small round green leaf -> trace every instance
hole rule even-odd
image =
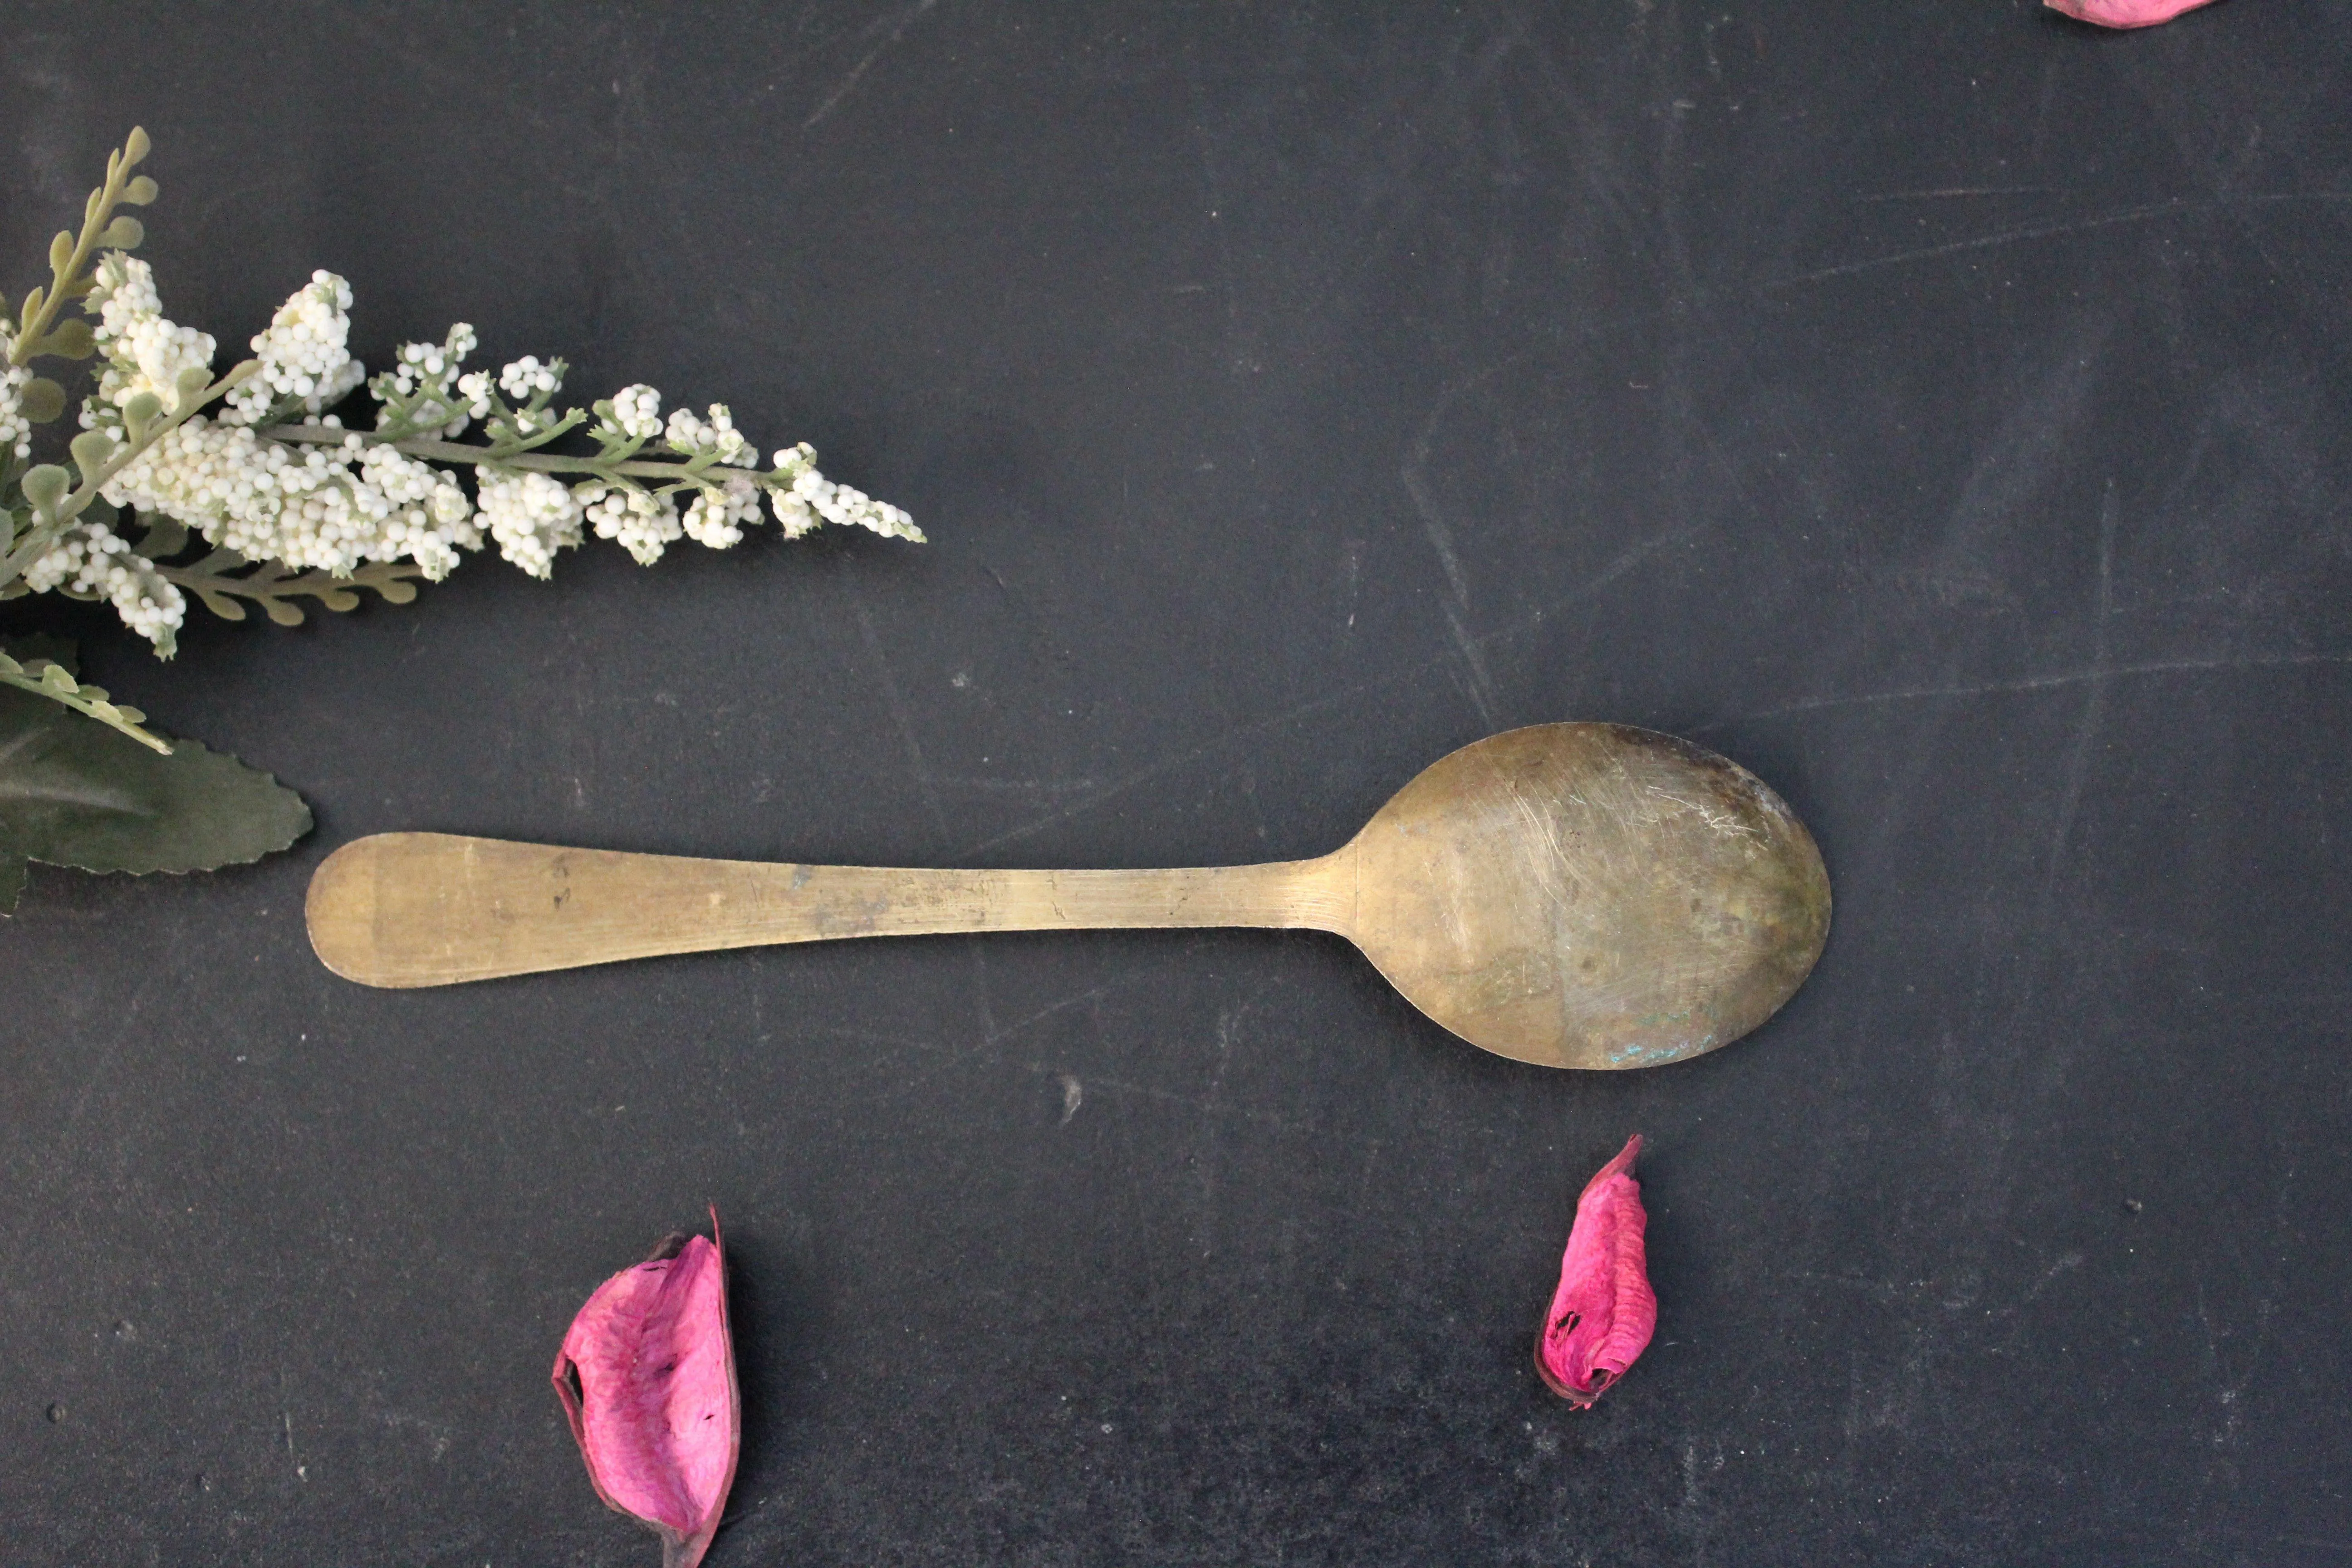
[[[112,458],[116,450],[116,445],[111,437],[103,431],[90,430],[77,436],[70,444],[71,454],[85,481],[94,479]]]
[[[36,424],[45,424],[56,419],[64,412],[65,397],[63,388],[55,382],[44,377],[37,377],[26,383],[20,395],[20,408],[26,418]]]
[[[21,487],[27,499],[42,513],[52,513],[67,493],[70,483],[70,477],[64,468],[56,465],[43,464],[27,470],[21,481]]]
[[[126,140],[124,150],[124,160],[126,166],[137,164],[147,157],[151,149],[150,139],[142,127],[134,127]]]
[[[130,249],[137,247],[144,239],[144,226],[138,219],[128,215],[121,215],[114,217],[100,237],[100,243],[104,247],[118,249]]]
[[[53,238],[49,250],[49,264],[54,274],[62,279],[68,272],[75,247],[71,231],[60,230]]]
[[[95,344],[91,327],[86,320],[76,317],[60,321],[39,343],[37,353],[74,360],[87,359],[94,352]]]
[[[156,418],[163,412],[161,401],[153,393],[142,391],[133,395],[124,406],[124,418],[131,425],[142,426]]]
[[[158,185],[152,178],[145,175],[139,175],[131,180],[125,187],[122,196],[123,201],[132,205],[144,205],[152,203],[159,194]]]

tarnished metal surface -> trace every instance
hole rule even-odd
[[[1719,1047],[1759,1025],[1801,984],[1822,949],[1830,913],[1827,879],[1809,835],[1775,795],[1744,770],[1686,742],[1620,725],[1558,724],[1512,731],[1448,755],[1405,786],[1348,846],[1313,861],[1171,870],[930,870],[696,860],[420,834],[385,834],[344,846],[314,874],[307,911],[315,951],[337,973],[379,986],[432,985],[666,953],[783,942],[954,931],[1233,925],[1321,928],[1351,938],[1414,1005],[1475,1046],[1531,1063],[1601,1069],[1660,1065]]]
[[[1439,761],[1400,792],[1354,841],[1360,890],[1349,934],[1408,999],[1471,1043],[1508,1057],[1550,1066],[1611,1068],[1660,1065],[1714,1049],[1757,1027],[1795,993],[1825,943],[1832,901],[1826,871],[1809,833],[1774,792],[1737,764],[1675,737],[1614,724],[1553,724],[1494,735]]]

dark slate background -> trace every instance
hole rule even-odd
[[[2352,1557],[2347,710],[2352,634],[2352,10],[2332,0],[2229,0],[2155,33],[2100,36],[2017,1],[1085,6],[921,1],[733,7],[16,6],[0,30],[10,134],[0,205],[16,291],[131,123],[155,135],[152,256],[171,312],[238,344],[319,265],[350,275],[363,358],[468,319],[491,359],[566,353],[583,400],[639,378],[824,452],[827,471],[912,510],[928,547],[835,532],[635,566],[596,545],[540,585],[488,559],[420,597],[300,628],[194,623],[168,667],[70,605],[9,605],[9,624],[79,629],[93,673],[156,717],[299,785],[320,826],[293,853],[232,873],[143,882],[44,871],[0,942],[0,1510],[8,1563],[647,1564],[655,1545],[595,1503],[545,1379],[562,1329],[594,1284],[716,1202],[731,1243],[747,1426],[733,1516],[711,1563],[2329,1564]],[[1318,854],[1444,751],[1507,725],[1616,719],[1693,735],[1759,771],[1811,822],[1836,879],[1839,924],[1813,982],[1751,1040],[1681,1068],[1586,1077],[1488,1059],[1415,1016],[1335,940],[1251,932],[939,939],[681,959],[435,993],[369,993],[316,965],[299,913],[312,866],[356,834],[426,827],[657,851],[911,864],[1144,866]],[[1591,1415],[1548,1396],[1528,1361],[1579,1185],[1632,1131],[1645,1132],[1658,1342]]]

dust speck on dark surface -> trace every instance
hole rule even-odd
[[[2352,973],[2343,962],[2352,869],[2352,9],[2324,0],[2228,0],[2155,31],[2107,36],[2005,3],[969,5],[797,6],[14,6],[0,26],[14,150],[0,160],[0,244],[17,298],[131,124],[154,135],[147,245],[167,313],[237,348],[317,267],[349,277],[361,357],[476,322],[486,363],[563,354],[582,402],[646,381],[915,514],[926,546],[831,531],[635,565],[608,543],[564,556],[548,584],[484,558],[419,595],[289,629],[193,617],[170,665],[53,596],[0,605],[0,626],[75,633],[90,679],[303,791],[319,827],[290,853],[226,873],[133,881],[41,868],[0,941],[0,1390],[21,1414],[0,1468],[9,1564],[639,1563],[647,1540],[596,1503],[547,1380],[562,1329],[595,1284],[713,1203],[727,1217],[746,1431],[734,1510],[709,1563],[2267,1564],[2330,1562],[2352,1538]],[[1577,1076],[1485,1058],[1423,1021],[1339,942],[1284,932],[1144,932],[859,942],[688,957],[438,991],[364,992],[314,963],[299,913],[311,868],[357,834],[411,827],[692,855],[908,865],[1180,866],[1323,853],[1430,760],[1493,730],[1570,718],[1684,734],[1754,771],[1807,822],[1835,881],[1837,924],[1813,979],[1755,1037],[1676,1068]],[[1638,1129],[1660,1337],[1593,1413],[1570,1416],[1528,1357],[1580,1182]]]

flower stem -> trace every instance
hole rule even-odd
[[[0,561],[0,585],[15,581],[60,537],[115,475],[194,414],[235,388],[260,368],[258,361],[246,361],[194,396],[187,398],[176,412],[152,421],[133,441],[122,442],[97,473],[88,476],[80,486],[60,500],[52,518],[36,521],[22,544]]]
[[[29,363],[68,298],[79,297],[75,288],[92,252],[97,248],[127,185],[131,169],[145,157],[147,138],[142,129],[135,128],[125,146],[110,154],[106,183],[94,195],[86,212],[85,221],[64,268],[53,268],[52,283],[39,308],[22,324],[8,355],[8,363],[18,368]]]
[[[278,426],[259,433],[273,440],[316,445],[339,445],[354,434],[368,445],[387,445],[406,455],[437,461],[530,470],[551,474],[572,473],[720,482],[739,477],[756,481],[764,477],[761,470],[719,466],[694,469],[688,461],[630,460],[615,462],[527,451],[505,456],[491,448],[423,437],[404,437],[387,441],[366,431],[312,426]]]

